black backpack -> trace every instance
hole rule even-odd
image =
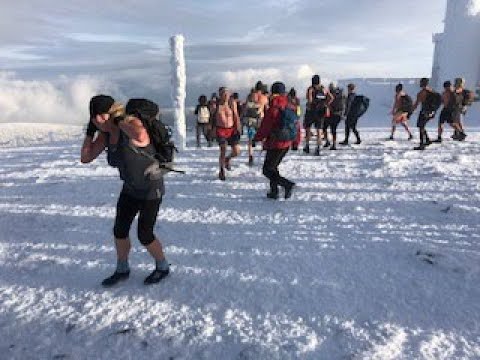
[[[436,113],[437,111],[440,107],[442,103],[442,98],[441,94],[438,93],[433,91],[428,91],[427,94],[424,104],[424,108],[427,112],[432,113]]]
[[[158,105],[152,101],[145,99],[130,99],[126,106],[126,114],[135,116],[139,118],[147,131],[150,138],[151,142],[155,149],[154,159],[151,159],[157,161],[160,168],[169,170],[170,171],[177,171],[171,168],[174,160],[174,154],[178,151],[171,138],[172,134],[171,129],[160,120],[156,118],[159,111]],[[142,152],[144,154],[150,156],[148,153]]]
[[[475,95],[473,91],[465,89],[463,91],[463,106],[470,106],[474,103],[475,99]]]
[[[369,107],[370,102],[369,98],[363,95],[356,95],[354,99],[351,106],[349,113],[349,116],[352,116],[356,118],[359,118],[365,114]]]
[[[342,115],[345,110],[346,100],[342,90],[340,89],[336,89],[333,95],[334,99],[330,106],[333,114],[336,115]]]
[[[406,94],[400,97],[400,106],[398,110],[404,113],[407,113],[409,118],[412,114],[413,112],[413,101],[411,97],[407,94]]]

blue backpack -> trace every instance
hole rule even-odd
[[[272,131],[272,137],[279,141],[292,141],[296,139],[297,135],[297,122],[299,118],[295,110],[288,107],[283,109],[278,107],[280,114],[280,120],[279,124],[280,126]]]

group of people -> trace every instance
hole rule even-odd
[[[158,120],[159,108],[157,104],[148,99],[130,99],[125,106],[107,95],[97,95],[92,98],[89,105],[90,117],[81,151],[81,163],[90,163],[106,150],[109,165],[118,168],[123,185],[117,204],[113,231],[117,257],[117,265],[113,274],[102,281],[102,286],[109,287],[127,279],[130,273],[128,258],[131,246],[129,234],[133,220],[138,215],[138,237],[155,261],[155,269],[143,280],[146,285],[155,284],[168,276],[170,269],[160,241],[154,233],[154,228],[164,192],[163,172],[153,171],[152,167],[158,166],[159,144],[166,145],[160,134],[168,132]],[[249,165],[253,165],[253,149],[257,142],[261,142],[266,153],[262,170],[270,185],[267,197],[278,200],[282,191],[284,199],[290,199],[296,184],[279,173],[279,166],[290,149],[297,150],[301,142],[300,102],[293,87],[288,93],[284,83],[276,82],[269,88],[259,80],[242,104],[237,93],[232,93],[225,87],[219,88],[218,97],[214,93],[209,101],[203,94],[195,111],[197,118],[197,146],[203,133],[210,147],[215,138],[220,149],[218,178],[226,181],[226,171],[231,169],[232,160],[240,154],[239,138],[245,131],[248,139]],[[345,139],[338,144],[348,145],[350,132],[354,133],[357,145],[361,143],[360,135],[357,129],[357,121],[368,109],[369,98],[356,94],[354,84],[349,84],[347,96],[331,83],[327,88],[321,84],[319,75],[314,75],[306,94],[307,104],[303,124],[306,133],[303,153],[310,154],[311,126],[316,128],[316,145],[315,154],[319,155],[321,146],[335,150],[337,141],[336,130],[341,120],[345,118]],[[473,93],[466,90],[464,79],[455,79],[454,88],[448,80],[444,84],[444,90],[441,95],[432,90],[427,78],[420,80],[420,90],[414,103],[404,91],[401,84],[397,85],[392,115],[392,141],[397,124],[403,125],[412,140],[412,134],[408,126],[408,118],[421,105],[417,124],[420,134],[420,145],[414,148],[423,151],[431,142],[425,127],[443,104],[439,119],[438,137],[434,142],[442,143],[443,124],[448,123],[455,130],[454,139],[463,141],[466,136],[462,120],[467,108],[473,101]],[[227,146],[232,148],[227,156]],[[331,142],[327,135],[330,128]]]
[[[467,136],[464,129],[463,118],[466,113],[468,107],[473,103],[474,97],[473,93],[465,88],[465,80],[461,78],[455,79],[454,85],[449,81],[444,81],[442,94],[436,93],[429,85],[429,79],[423,77],[420,81],[420,90],[417,95],[414,103],[410,97],[404,90],[402,84],[397,85],[395,91],[394,105],[392,111],[392,131],[389,139],[393,140],[397,124],[403,126],[407,132],[409,141],[414,138],[408,125],[408,121],[410,117],[421,104],[421,108],[418,115],[417,126],[419,130],[420,144],[413,149],[418,150],[423,150],[432,143],[442,143],[442,136],[445,122],[454,129],[453,140],[464,141]],[[440,107],[442,107],[439,117],[438,124],[438,136],[436,140],[431,141],[426,129],[427,124],[430,120],[434,119]]]

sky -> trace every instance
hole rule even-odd
[[[81,101],[92,91],[109,92],[121,98],[148,96],[167,108],[170,104],[170,54],[168,41],[171,34],[185,35],[188,91],[187,105],[193,105],[201,93],[210,94],[223,84],[244,94],[259,79],[267,83],[282,79],[288,87],[294,86],[303,94],[313,74],[318,73],[326,80],[359,77],[422,77],[431,75],[433,51],[432,34],[443,30],[446,0],[274,0],[233,2],[212,0],[184,0],[180,1],[140,0],[65,1],[57,0],[0,0],[0,93],[15,91],[16,96],[42,94],[52,90],[52,96],[62,96],[66,112],[75,101],[74,96],[82,95]],[[17,111],[20,105],[0,97],[0,107],[4,113]]]

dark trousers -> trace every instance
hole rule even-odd
[[[347,116],[346,122],[345,125],[345,140],[343,141],[347,142],[349,141],[350,131],[352,131],[356,137],[358,142],[360,139],[359,133],[356,128],[357,126],[358,118],[354,117]]]
[[[429,120],[428,114],[426,113],[427,112],[421,111],[418,117],[417,124],[418,129],[419,127],[420,139],[420,144],[423,145],[429,143],[430,141],[428,134],[426,130],[426,126]]]
[[[267,151],[263,167],[263,173],[270,181],[270,189],[272,193],[278,193],[278,186],[286,187],[293,184],[293,183],[279,174],[278,167],[287,153],[289,149],[272,149]]]

